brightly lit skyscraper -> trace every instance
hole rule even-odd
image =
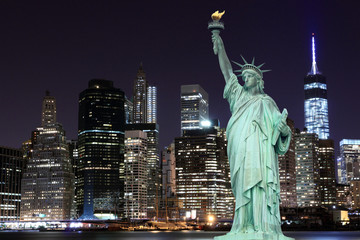
[[[201,122],[208,120],[209,116],[208,94],[200,85],[196,84],[194,85],[182,85],[181,88],[181,129],[182,135],[184,130],[193,130],[201,128]]]
[[[309,133],[305,131],[296,131],[294,138],[295,142],[296,171],[296,182],[297,204],[300,207],[312,207],[320,205],[319,186],[319,173],[318,169],[319,159],[318,155],[319,141],[317,134],[313,133]]]
[[[360,139],[342,139],[340,142],[340,159],[337,161],[341,161],[341,164],[338,164],[338,178],[339,182],[349,184],[351,180],[360,178]]]
[[[329,139],[329,127],[328,110],[327,91],[326,78],[319,72],[316,64],[315,49],[315,39],[313,33],[312,38],[312,65],[311,70],[305,78],[304,81],[305,101],[304,105],[305,121],[305,126],[309,133],[315,133],[319,135],[319,139]]]
[[[157,88],[154,86],[149,86],[147,89],[147,123],[157,123]]]
[[[54,115],[52,110],[56,109],[55,102],[55,98],[50,96],[48,91],[43,101],[42,116],[42,126],[36,129],[36,139],[33,137],[33,147],[31,156],[28,160],[21,184],[21,205],[20,220],[25,221],[54,220],[61,220],[70,219],[71,210],[74,194],[74,176],[71,161],[69,157],[69,150],[66,141],[65,132],[61,124],[56,122],[56,115]]]
[[[124,189],[125,195],[125,208],[124,206],[125,217],[132,219],[143,219],[147,218],[147,206],[148,201],[153,199],[146,198],[148,197],[148,184],[147,141],[147,133],[141,130],[126,130],[125,133],[125,171],[124,169],[125,181]]]
[[[228,159],[226,151],[227,142],[224,131],[218,130],[216,126],[207,128],[184,131],[182,137],[175,138],[176,178],[176,194],[181,205],[180,216],[189,219],[195,219],[199,218],[200,221],[207,221],[210,214],[214,216],[218,219],[232,219],[233,215],[233,197],[231,190]]]

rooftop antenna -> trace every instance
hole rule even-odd
[[[311,75],[315,75],[321,73],[318,70],[316,63],[315,46],[315,35],[316,34],[312,33],[312,65],[310,73]]]

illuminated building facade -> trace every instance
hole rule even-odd
[[[159,126],[154,123],[145,123],[141,124],[127,124],[125,128],[127,131],[136,130],[141,131],[146,133],[147,139],[147,147],[146,145],[147,153],[147,163],[146,167],[147,175],[146,181],[147,189],[147,217],[152,218],[158,215],[158,209],[161,197],[161,179],[160,162],[160,157],[158,149],[159,141]]]
[[[181,88],[181,132],[186,130],[201,129],[201,122],[208,120],[209,116],[209,111],[208,94],[200,85],[196,84],[197,85],[182,85]]]
[[[318,181],[319,190],[320,204],[324,206],[332,206],[336,205],[336,185],[335,162],[334,141],[331,139],[319,139],[319,143],[318,154],[319,159],[318,164],[316,168],[319,174],[319,183]]]
[[[132,124],[133,122],[133,102],[125,96],[124,108],[125,112],[125,123],[128,124]]]
[[[336,199],[337,205],[343,207],[347,208],[351,208],[352,202],[352,197],[350,191],[350,185],[344,184],[337,184],[336,187]]]
[[[121,216],[120,204],[123,200],[124,186],[124,128],[125,124],[124,101],[124,91],[114,87],[112,81],[104,80],[94,79],[90,81],[87,89],[80,93],[79,100],[78,147],[79,160],[77,166],[77,184],[76,188],[78,215],[82,219],[92,219],[96,218],[105,219],[112,219]]]
[[[327,91],[326,78],[318,71],[316,63],[315,52],[315,39],[313,33],[312,40],[312,65],[311,70],[305,78],[304,81],[305,101],[304,105],[305,121],[305,126],[309,133],[316,133],[319,137],[319,139],[329,139],[329,127],[328,110]]]
[[[355,179],[360,178],[360,167],[359,169],[360,161],[360,140],[358,139],[344,139],[340,141],[340,159],[337,161],[341,163],[339,164],[338,165],[338,175],[340,175],[340,179],[342,183],[350,184],[350,181]]]
[[[50,95],[49,91],[46,91],[46,95],[43,100],[42,107],[42,126],[43,126],[49,123],[55,123],[56,121],[56,101],[55,97],[51,96]]]
[[[312,207],[320,205],[319,188],[319,173],[317,169],[319,160],[318,152],[319,144],[319,140],[317,134],[313,133],[296,131],[295,136],[295,146],[296,168],[296,183],[297,203],[298,207]]]
[[[184,136],[175,139],[176,175],[176,193],[181,209],[180,213],[181,217],[185,217],[191,219],[199,219],[201,221],[208,220],[209,215],[215,216],[218,220],[223,219],[231,219],[234,205],[234,201],[231,192],[229,173],[229,167],[226,149],[226,144],[224,136],[218,132],[215,128],[205,128],[207,129],[189,130],[184,131]]]
[[[148,172],[147,165],[148,167],[147,154],[147,133],[143,131],[139,130],[125,130],[125,173],[124,171],[125,178],[125,217],[131,219],[143,219],[147,218],[147,201],[152,199],[148,199]]]
[[[149,86],[147,89],[147,123],[157,123],[157,88],[154,86]]]
[[[176,192],[176,168],[175,149],[175,145],[176,144],[172,143],[162,151],[162,182],[162,198],[166,199],[165,198],[165,196],[170,197],[174,196]]]
[[[21,191],[21,180],[25,164],[25,159],[23,158],[23,154],[21,150],[12,148],[4,147],[0,146],[0,221],[20,221],[20,213]]]
[[[279,206],[288,208],[297,206],[296,187],[296,172],[295,149],[295,144],[294,135],[295,131],[294,126],[294,121],[288,118],[287,119],[287,124],[290,128],[292,132],[292,137],[290,143],[289,148],[286,154],[278,156],[279,166],[280,191],[281,202]]]
[[[77,179],[77,175],[78,155],[78,141],[76,140],[67,140],[67,142],[69,150],[69,156],[71,161],[72,169],[73,167],[73,172],[75,176],[74,184],[75,188],[75,193],[76,191],[76,187],[78,182]],[[76,219],[80,216],[77,215],[76,194],[75,195],[72,203],[71,212],[71,219]]]
[[[172,143],[163,150],[161,156],[162,178],[162,200],[161,204],[162,208],[162,218],[167,219],[174,219],[179,218],[179,202],[176,195],[176,166],[175,149],[175,145],[176,144]]]
[[[351,206],[352,209],[360,209],[360,178],[354,178],[354,179],[350,181],[350,191],[352,199]]]
[[[146,75],[143,69],[142,63],[141,63],[137,73],[137,76],[134,82],[133,95],[133,123],[146,123],[147,121],[147,104],[148,84],[146,79]]]
[[[24,221],[43,220],[63,220],[70,219],[70,215],[74,193],[74,176],[65,135],[62,125],[56,122],[56,116],[49,118],[43,122],[42,127],[37,128],[36,140],[34,140],[33,150],[31,158],[28,160],[21,184],[21,216],[20,220]],[[45,96],[43,106],[50,100],[49,96]],[[42,116],[48,115],[43,112],[48,110],[48,108],[43,108]]]

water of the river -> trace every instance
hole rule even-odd
[[[214,236],[224,235],[227,232],[211,232],[189,231],[187,232],[0,232],[0,240],[28,240],[32,239],[37,240],[89,240],[212,240]],[[287,236],[292,237],[298,240],[360,240],[360,232],[283,232]]]

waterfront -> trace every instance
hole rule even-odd
[[[168,232],[150,231],[152,232],[0,232],[0,240],[12,240],[17,239],[22,240],[35,239],[39,239],[43,240],[47,239],[52,240],[61,240],[65,239],[70,240],[122,240],[138,240],[136,239],[157,240],[212,240],[214,236],[224,235],[227,232],[214,232],[192,231]],[[298,240],[360,240],[360,232],[312,232],[306,231],[308,232],[285,232],[286,236],[292,237]]]

